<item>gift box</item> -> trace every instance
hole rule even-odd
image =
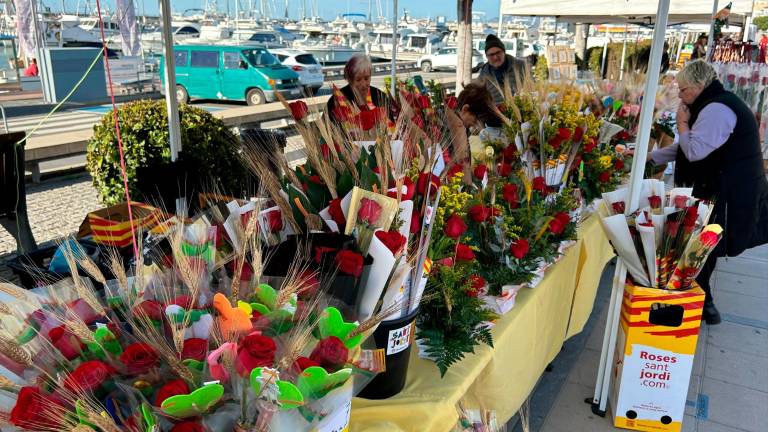
[[[614,426],[622,428],[643,431],[681,431],[684,412],[699,331],[705,294],[697,284],[687,291],[670,291],[638,286],[628,283],[624,289],[620,327],[617,337],[616,353],[614,357],[614,386],[612,398],[614,407]]]
[[[76,238],[81,238],[91,235],[94,242],[120,248],[132,245],[132,236],[127,203],[122,203],[89,213],[81,224]],[[132,202],[131,206],[134,228],[139,231],[151,228],[159,224],[162,220],[162,212],[157,208],[142,203]]]

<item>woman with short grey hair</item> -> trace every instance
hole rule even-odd
[[[693,197],[714,201],[714,209],[709,222],[720,224],[724,229],[724,237],[710,256],[696,280],[705,292],[706,296],[702,318],[711,325],[720,323],[720,316],[714,304],[710,284],[710,278],[715,268],[718,257],[739,255],[745,250],[768,242],[768,184],[763,168],[763,159],[757,122],[754,113],[738,96],[724,89],[711,65],[702,60],[695,60],[687,64],[676,76],[680,103],[677,114],[678,141],[672,145],[652,152],[650,163],[659,165],[675,161],[675,183],[679,186],[693,187]]]
[[[362,111],[372,110],[378,107],[388,107],[388,99],[385,93],[376,88],[371,86],[372,66],[372,62],[368,56],[364,54],[355,54],[346,63],[344,69],[344,77],[348,84],[340,89],[341,93],[348,103],[353,103]],[[335,111],[338,105],[337,99],[338,95],[332,95],[327,104],[327,111],[333,119],[338,120],[344,115]]]

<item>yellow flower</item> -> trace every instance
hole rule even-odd
[[[598,159],[599,163],[603,169],[606,169],[612,166],[612,157],[608,155],[603,155]]]

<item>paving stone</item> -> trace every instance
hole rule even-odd
[[[599,350],[585,349],[580,355],[579,359],[572,370],[568,377],[568,382],[578,383],[586,386],[594,388],[596,381],[601,352]]]
[[[584,401],[585,397],[594,393],[594,385],[590,386],[569,382],[564,385],[553,408],[550,412],[546,421],[542,427],[540,432],[612,432],[618,430],[612,426],[612,416],[610,412],[603,418],[593,414],[589,406]]]
[[[706,365],[704,371],[705,377],[719,380],[764,392],[768,390],[768,358],[753,355],[724,348],[714,347],[710,347],[706,353]]]
[[[715,299],[717,299],[722,295],[726,295],[731,292],[753,297],[768,298],[768,290],[762,289],[768,276],[762,277],[751,276],[743,273],[732,273],[718,270],[714,276],[717,280],[717,284],[715,290]],[[760,267],[753,264],[752,268]]]
[[[737,428],[720,424],[715,422],[707,421],[698,421],[698,432],[744,432],[744,429]]]
[[[708,396],[709,400],[707,408],[707,419],[722,425],[741,429],[751,432],[765,432],[766,420],[768,416],[768,393],[762,392],[726,382],[705,377],[702,384],[702,393]]]
[[[743,295],[732,292],[719,291],[721,292],[715,292],[714,297],[715,303],[721,313],[732,315],[737,318],[744,318],[748,320],[752,320],[766,322],[766,311],[768,311],[768,298],[763,298]],[[724,318],[728,321],[728,316]]]
[[[682,432],[698,432],[698,427],[697,420],[694,416],[686,414],[683,420],[682,428]]]
[[[708,341],[711,346],[728,349],[732,351],[738,351],[764,357],[768,357],[768,330],[758,328],[734,323],[727,321],[723,321],[720,325],[708,327]]]

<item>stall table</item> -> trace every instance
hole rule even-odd
[[[565,340],[581,332],[592,310],[600,278],[604,267],[614,254],[596,216],[590,216],[578,227],[578,241],[565,252],[560,260],[548,269],[545,277],[535,289],[524,288],[519,292],[514,309],[497,321],[493,330],[494,348],[482,345],[460,362],[450,368],[442,379],[434,362],[419,358],[415,344],[411,355],[407,381],[402,393],[385,400],[354,399],[349,431],[450,431],[458,420],[457,403],[462,400],[468,408],[494,409],[501,425],[512,417],[528,397],[548,364],[557,356]]]

